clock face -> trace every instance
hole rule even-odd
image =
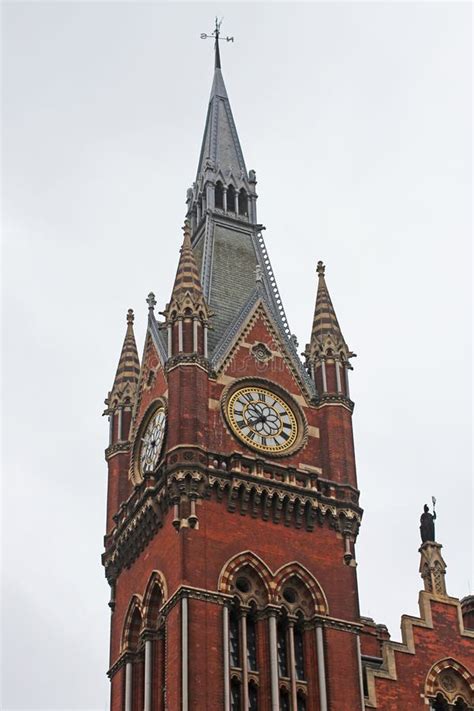
[[[233,393],[228,402],[226,413],[230,426],[238,438],[253,448],[263,452],[274,453],[284,452],[294,446],[299,432],[296,416],[290,406],[280,397],[271,391],[257,386],[242,388]]]
[[[159,460],[162,448],[165,433],[166,423],[166,413],[164,407],[159,407],[153,414],[148,423],[142,435],[141,440],[139,457],[140,467],[140,471],[143,476],[154,472]]]

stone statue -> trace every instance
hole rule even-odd
[[[435,532],[434,521],[436,518],[436,512],[433,506],[433,514],[429,513],[429,508],[426,503],[424,506],[424,512],[420,518],[420,531],[422,542],[424,543],[428,541],[435,542]]]

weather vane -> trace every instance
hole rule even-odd
[[[216,16],[215,23],[215,29],[211,34],[201,33],[201,39],[214,38],[215,40],[215,67],[220,69],[221,65],[220,66],[219,38],[227,42],[234,42],[234,37],[220,37],[220,29],[222,22],[222,17],[220,22]]]

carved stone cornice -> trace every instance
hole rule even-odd
[[[354,402],[342,394],[327,394],[320,394],[316,402],[316,407],[319,408],[329,405],[341,405],[347,409],[352,413],[355,406]]]
[[[113,444],[106,448],[105,453],[105,458],[107,461],[117,454],[122,453],[126,453],[130,452],[131,445],[129,441],[121,441]]]
[[[108,581],[113,582],[124,567],[129,567],[159,530],[169,509],[174,506],[173,524],[178,531],[185,527],[199,529],[198,511],[195,501],[212,499],[223,504],[229,512],[237,512],[288,526],[312,531],[317,527],[325,526],[353,540],[357,537],[363,511],[358,505],[358,492],[354,487],[323,479],[314,473],[240,455],[232,455],[226,458],[189,446],[178,448],[169,454],[167,461],[160,469],[154,480],[150,478],[136,487],[135,491],[115,516],[116,526],[106,538],[106,549],[102,558]]]
[[[197,353],[188,354],[180,353],[173,356],[166,361],[165,368],[165,372],[168,373],[177,366],[185,365],[183,366],[195,365],[203,369],[207,374],[210,369],[210,364],[209,359]]]

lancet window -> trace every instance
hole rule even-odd
[[[227,189],[227,211],[230,212],[236,212],[236,194],[235,189],[233,185],[229,185]]]

